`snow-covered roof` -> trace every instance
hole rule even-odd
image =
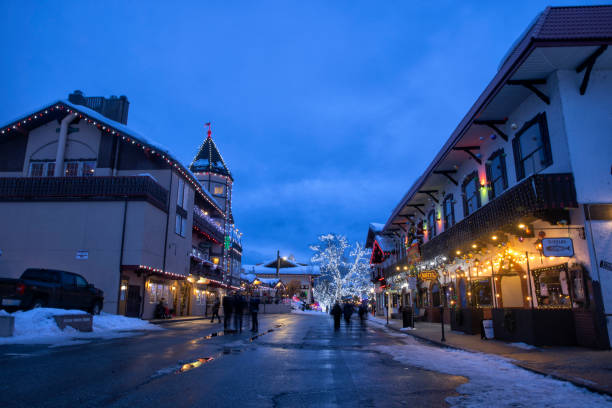
[[[384,224],[380,223],[370,223],[369,226],[372,231],[377,232],[381,232],[384,228]]]
[[[380,235],[376,237],[376,241],[384,252],[391,252],[396,249],[395,248],[395,243],[393,239],[392,238],[381,235]]]
[[[164,160],[172,167],[186,178],[192,184],[194,188],[209,204],[223,215],[225,215],[212,196],[200,183],[192,172],[185,166],[170,152],[168,148],[146,137],[123,124],[108,118],[100,113],[85,106],[75,104],[66,100],[59,100],[55,102],[47,104],[42,107],[11,121],[8,125],[0,127],[0,135],[10,134],[12,130],[17,128],[24,124],[32,125],[32,120],[45,120],[49,115],[58,111],[58,110],[76,114],[91,125],[96,127],[101,131],[120,137],[128,143],[130,142],[146,151],[159,157]]]
[[[319,266],[313,265],[300,265],[300,266],[280,268],[279,273],[281,275],[320,275],[320,270]],[[253,273],[257,275],[265,275],[276,274],[276,269],[273,267],[269,267],[262,265],[242,265],[246,273]]]

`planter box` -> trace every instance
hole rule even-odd
[[[92,315],[88,314],[76,314],[74,315],[59,315],[53,316],[59,328],[63,330],[64,328],[68,326],[82,332],[93,332],[93,319]]]
[[[511,342],[522,342],[538,346],[571,346],[577,344],[573,314],[572,310],[568,309],[525,309],[504,308],[492,310],[495,339]]]
[[[0,316],[0,337],[12,337],[14,332],[14,323],[15,319],[14,316]]]
[[[483,318],[483,309],[477,308],[462,308],[460,309],[453,309],[451,312],[451,330],[461,331],[467,334],[481,334],[481,321]]]

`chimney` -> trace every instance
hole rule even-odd
[[[85,106],[101,114],[110,119],[123,124],[127,124],[129,107],[129,101],[125,95],[118,97],[113,95],[109,98],[101,97],[85,97],[82,91],[76,89],[73,93],[69,94],[68,99],[70,102],[75,104]]]

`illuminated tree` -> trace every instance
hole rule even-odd
[[[309,246],[315,252],[310,261],[320,266],[321,275],[313,287],[314,299],[327,309],[336,301],[346,297],[352,297],[365,298],[371,286],[369,259],[370,251],[357,242],[353,246],[349,245],[345,236],[330,233],[318,236],[319,244]]]

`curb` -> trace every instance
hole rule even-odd
[[[202,320],[208,320],[209,318],[203,316],[201,317],[197,317],[172,320],[174,319],[161,319],[149,320],[149,323],[158,325],[161,324],[171,324],[176,323],[193,321]]]
[[[558,380],[568,382],[578,387],[583,388],[596,393],[606,395],[612,397],[612,391],[588,384],[583,383],[579,381],[554,374],[528,366],[520,361],[510,359],[512,363],[516,366],[531,372]],[[376,322],[378,321],[367,319],[370,321],[374,322],[391,330],[411,336],[430,344],[440,347],[464,351],[472,353],[479,352],[479,353],[490,354],[482,352],[451,345],[443,342],[430,339],[411,332],[412,331],[401,331],[401,330],[381,322]]]

